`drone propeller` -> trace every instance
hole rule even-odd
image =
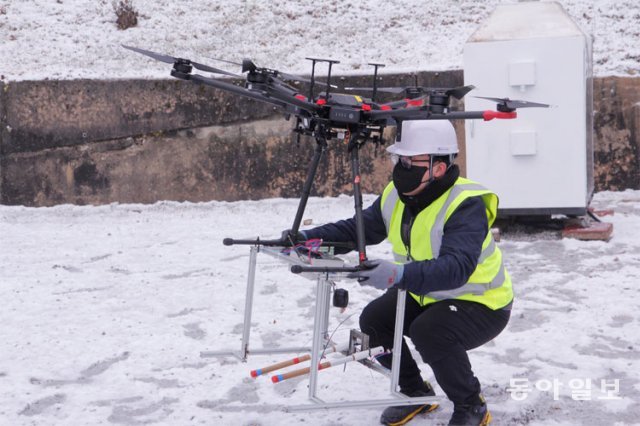
[[[459,100],[461,99],[468,93],[476,87],[472,85],[466,85],[468,86],[463,86],[446,90],[445,94],[449,96],[453,96],[455,98]]]
[[[241,67],[243,73],[246,72],[261,72],[265,71],[272,74],[285,80],[299,81],[302,82],[311,83],[310,79],[300,76],[271,69],[258,67],[253,61],[247,58],[243,59],[241,63],[224,59],[218,58],[211,58],[214,60],[224,62],[230,64],[236,65]],[[336,85],[331,87],[337,87]]]
[[[242,66],[242,64],[237,62],[224,59],[218,58],[212,58],[210,59],[214,60],[227,63],[230,64],[241,66]]]
[[[122,47],[135,52],[148,56],[152,58],[166,63],[175,64],[180,63],[178,64],[190,65],[199,70],[207,72],[227,75],[235,77],[240,77],[239,75],[220,69],[216,68],[203,64],[198,63],[187,59],[177,58],[170,56],[146,50],[126,45],[122,45]]]
[[[397,94],[401,93],[411,87],[408,86],[406,87],[377,87],[376,90],[382,92]],[[345,87],[344,90],[351,91],[359,90],[368,91],[372,91],[375,89],[371,87]]]
[[[427,94],[435,94],[439,95],[452,96],[457,99],[461,99],[469,92],[475,88],[475,86],[470,85],[468,86],[463,86],[455,88],[437,88],[422,86],[387,87],[381,87],[376,89],[377,91],[395,94],[406,92],[409,97],[418,97]],[[370,87],[348,87],[344,90],[362,90],[371,91],[374,89]]]
[[[508,98],[496,98],[492,97],[474,96],[477,98],[489,100],[493,101],[498,103],[497,111],[506,112],[510,112],[514,111],[518,108],[535,107],[540,107],[547,108],[550,106],[547,104],[538,103],[521,100],[512,100]]]

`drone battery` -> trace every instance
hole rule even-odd
[[[329,118],[330,120],[342,123],[360,123],[360,111],[355,110],[352,108],[343,108],[334,106],[330,109]]]
[[[345,308],[348,306],[349,296],[348,291],[345,289],[341,289],[339,288],[334,291],[333,298],[333,306],[336,307],[341,308]]]

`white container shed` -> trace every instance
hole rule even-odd
[[[553,214],[585,215],[593,191],[592,90],[592,66],[591,41],[557,2],[530,1],[498,6],[481,26],[468,40],[464,49],[464,84],[473,84],[477,88],[465,97],[465,110],[495,109],[495,103],[472,96],[505,97],[550,104],[551,108],[524,108],[518,110],[518,118],[511,120],[497,120],[487,123],[470,119],[465,123],[466,139],[467,176],[492,189],[500,198],[500,216]]]

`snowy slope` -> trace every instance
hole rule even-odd
[[[261,65],[301,73],[310,72],[305,56],[328,57],[343,61],[335,71],[340,74],[369,72],[366,62],[387,63],[386,72],[462,69],[462,50],[466,40],[500,0],[435,0],[375,0],[366,2],[333,0],[274,0],[269,2],[254,0],[209,1],[187,0],[132,0],[141,17],[138,26],[124,31],[116,29],[114,12],[111,0],[2,0],[0,4],[0,78],[5,80],[148,77],[169,77],[166,68],[122,49],[121,44],[136,46],[219,65],[233,71],[239,70],[222,63],[215,64],[214,57],[238,61],[244,57],[251,57]],[[594,71],[596,75],[637,75],[640,70],[640,2],[633,0],[561,0],[561,4],[594,40]]]

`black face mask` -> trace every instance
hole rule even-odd
[[[408,169],[398,162],[393,169],[393,183],[400,194],[408,193],[414,190],[424,182],[422,180],[429,167],[421,167],[413,165]]]
[[[413,196],[407,196],[402,194],[398,188],[398,195],[400,199],[411,211],[415,215],[428,206],[439,197],[443,194],[453,185],[454,185],[459,176],[459,169],[457,165],[451,165],[447,170],[444,176],[438,179],[433,179],[420,193]],[[418,185],[416,184],[413,189],[415,189]]]

